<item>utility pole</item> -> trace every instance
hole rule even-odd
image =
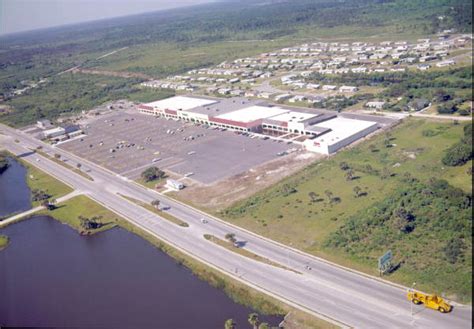
[[[414,302],[410,301],[411,308],[411,312],[412,320],[413,320],[414,313],[413,308],[413,303]],[[413,293],[414,288],[416,284],[416,282],[413,282],[412,286],[411,287],[410,289]]]

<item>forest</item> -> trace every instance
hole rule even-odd
[[[400,34],[420,33],[429,34],[445,28],[456,28],[459,32],[471,30],[472,22],[472,2],[465,0],[348,0],[343,2],[327,0],[302,0],[275,2],[245,0],[243,1],[230,1],[131,16],[5,36],[0,39],[0,95],[11,89],[20,88],[22,80],[34,80],[57,73],[76,65],[86,66],[104,52],[126,47],[164,42],[179,44],[182,47],[233,40],[258,39],[274,39],[299,36],[316,37],[321,34],[341,35],[348,26],[352,31],[350,38],[358,31],[375,34],[385,33]],[[441,21],[436,18],[442,14],[447,18]]]
[[[425,183],[408,176],[405,186],[399,188],[382,201],[357,213],[335,232],[330,234],[323,245],[327,248],[334,248],[342,250],[352,257],[375,262],[385,251],[391,249],[395,255],[394,266],[405,272],[411,272],[416,279],[432,282],[439,287],[455,287],[463,296],[468,296],[472,289],[469,269],[472,265],[472,200],[472,196],[450,185],[445,180],[431,179]],[[451,266],[443,266],[447,262]]]

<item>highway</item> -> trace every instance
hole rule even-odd
[[[0,146],[18,155],[22,155],[23,159],[87,195],[149,233],[214,268],[244,283],[305,311],[337,322],[340,326],[363,328],[471,328],[471,307],[457,305],[450,314],[443,314],[427,309],[422,306],[413,306],[413,315],[411,311],[411,305],[405,297],[405,288],[384,282],[378,279],[349,270],[296,250],[231,225],[127,180],[95,164],[66,152],[43,143],[19,131],[0,125]],[[237,240],[246,242],[244,248],[266,258],[291,268],[299,273],[272,266],[243,257],[204,239],[203,234],[210,234],[223,238],[226,233],[236,233]],[[161,218],[157,215],[120,197],[118,193],[146,202],[158,199],[163,203],[170,206],[169,213],[188,223],[190,227],[181,227]],[[84,168],[90,169],[89,175],[95,178],[93,182],[46,158],[30,151],[40,145],[45,152],[60,154],[72,164],[80,162]],[[208,220],[205,224],[201,222],[202,217]]]

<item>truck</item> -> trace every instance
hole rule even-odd
[[[416,291],[410,289],[407,293],[407,298],[413,303],[417,305],[424,304],[425,307],[437,310],[442,313],[448,313],[452,310],[452,306],[449,304],[442,298],[434,294],[431,295]]]

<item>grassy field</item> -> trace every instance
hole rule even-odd
[[[23,166],[25,166],[27,170],[27,183],[31,190],[37,189],[45,191],[47,194],[51,195],[51,199],[56,199],[69,193],[73,191],[73,189],[67,185],[63,183],[32,165],[20,160]],[[38,206],[41,202],[33,201],[32,203],[33,207]]]
[[[471,189],[471,177],[467,171],[472,165],[472,161],[462,167],[447,167],[440,163],[444,150],[458,141],[463,134],[463,126],[448,123],[420,120],[411,118],[407,120],[389,134],[381,134],[371,137],[368,141],[350,149],[345,150],[326,160],[315,163],[299,173],[284,180],[278,184],[234,205],[218,214],[233,223],[263,235],[314,254],[372,274],[377,274],[376,263],[365,262],[350,255],[323,247],[324,241],[353,215],[388,197],[395,189],[404,185],[403,178],[407,172],[422,181],[427,181],[432,177],[443,179],[469,193]],[[353,177],[350,181],[346,178],[347,172],[339,168],[342,162],[348,163],[353,170]],[[405,283],[409,282],[410,275],[401,275],[395,272],[391,279]],[[435,289],[428,283],[425,287]],[[457,290],[451,286],[451,291]]]
[[[9,240],[9,238],[8,237],[4,235],[0,235],[0,251],[8,246]]]
[[[223,41],[193,45],[182,45],[174,43],[163,43],[149,44],[133,47],[103,59],[94,63],[95,67],[102,69],[116,71],[123,71],[145,73],[157,78],[166,76],[172,74],[183,73],[192,69],[205,67],[217,64],[224,61],[230,61],[234,59],[257,54],[275,49],[279,47],[283,47],[291,44],[291,40],[280,40],[276,41],[268,40],[260,40],[256,41],[243,41],[227,42]]]
[[[89,234],[93,234],[107,230],[117,225],[117,222],[122,219],[114,213],[103,207],[88,197],[83,195],[79,195],[65,202],[58,205],[56,209],[51,211],[44,210],[36,214],[38,214],[51,216],[63,223],[68,225],[80,232],[83,232]],[[104,224],[101,228],[89,231],[83,229],[80,224],[79,216],[90,218],[94,216],[98,216],[101,217],[100,222]]]

